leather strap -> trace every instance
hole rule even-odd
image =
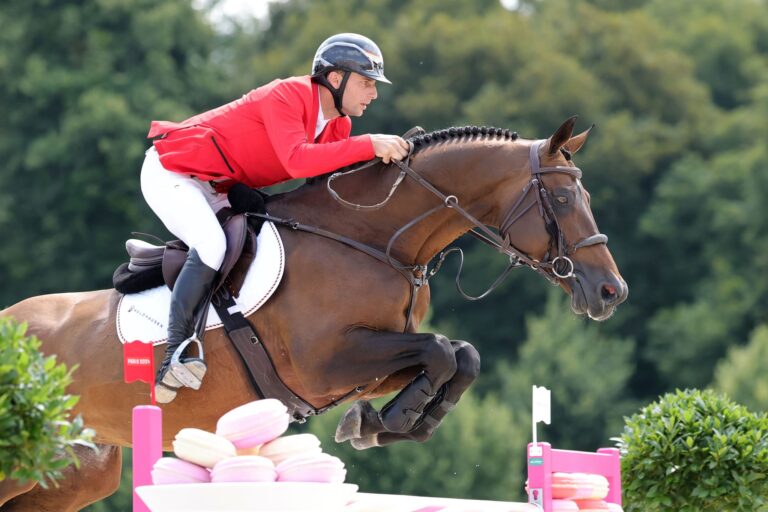
[[[217,292],[212,302],[222,322],[227,333],[240,356],[248,372],[257,395],[261,398],[272,398],[280,400],[288,408],[288,412],[292,420],[301,423],[305,422],[307,417],[320,414],[334,407],[354,395],[361,393],[365,390],[365,386],[358,387],[334,401],[322,407],[317,408],[308,403],[295,393],[281,380],[271,359],[252,324],[246,319],[242,313],[233,309],[237,304],[224,288],[220,288]]]
[[[237,305],[234,300],[225,290],[220,290],[212,302],[223,323],[224,327],[234,346],[240,355],[249,374],[256,393],[262,398],[276,398],[287,406],[289,414],[293,420],[303,422],[306,417],[319,413],[315,408],[290,390],[282,381],[277,374],[272,361],[253,327],[241,312],[230,312],[230,308]]]

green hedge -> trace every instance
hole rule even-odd
[[[66,388],[72,381],[71,375],[75,368],[68,370],[64,364],[56,364],[55,356],[45,357],[40,351],[41,341],[33,336],[26,336],[26,324],[19,324],[9,317],[2,317],[0,321],[0,481],[6,478],[15,479],[23,483],[35,479],[46,488],[46,480],[52,481],[61,476],[61,471],[72,463],[78,463],[73,447],[79,444],[95,447],[91,442],[94,432],[84,427],[80,416],[70,420],[70,411],[78,401],[78,397],[66,394]]]
[[[689,512],[709,510],[716,511],[760,511],[768,502],[768,416],[751,412],[722,395],[710,391],[678,390],[661,398],[626,420],[624,432],[618,440],[622,455],[622,474],[626,511],[670,511]]]

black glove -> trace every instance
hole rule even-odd
[[[249,187],[242,183],[237,183],[230,188],[228,194],[228,198],[234,212],[237,213],[266,213],[264,196],[258,191]]]

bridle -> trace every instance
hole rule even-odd
[[[373,205],[362,205],[345,201],[332,187],[332,182],[339,177],[356,173],[378,161],[371,162],[350,171],[335,173],[328,178],[327,187],[332,197],[346,207],[357,210],[376,210],[385,205],[407,175],[441,200],[440,204],[416,217],[398,229],[388,242],[385,254],[390,265],[399,270],[420,273],[426,281],[438,272],[448,254],[458,252],[461,258],[456,280],[457,289],[467,300],[478,300],[490,294],[503,280],[513,268],[526,266],[540,274],[554,284],[574,276],[574,265],[570,256],[580,248],[607,243],[607,236],[599,232],[584,238],[569,246],[554,210],[550,195],[542,182],[542,175],[552,173],[568,174],[579,180],[582,175],[581,170],[574,166],[541,167],[538,151],[547,140],[538,140],[531,145],[529,154],[531,177],[516,201],[505,215],[497,233],[473,216],[462,207],[457,196],[444,194],[410,167],[410,155],[403,161],[393,161],[400,171],[385,200]],[[486,291],[477,296],[471,296],[462,289],[460,279],[464,259],[462,249],[454,247],[441,252],[434,267],[428,271],[426,265],[403,265],[391,256],[391,250],[396,240],[404,233],[424,219],[445,208],[454,210],[474,226],[469,233],[510,258],[509,265]],[[512,244],[508,232],[514,224],[534,206],[537,206],[550,234],[549,248],[543,259],[539,261],[526,254]],[[522,205],[532,191],[535,199],[526,205]]]
[[[600,244],[607,244],[608,237],[600,232],[583,238],[572,245],[568,245],[553,207],[551,196],[543,184],[542,175],[550,173],[561,173],[570,175],[576,179],[581,179],[582,173],[578,167],[570,166],[540,167],[539,149],[546,141],[540,140],[533,143],[530,148],[529,156],[531,171],[531,179],[524,188],[519,198],[509,211],[500,225],[499,231],[504,240],[501,246],[502,252],[518,258],[522,264],[530,267],[535,270],[548,270],[556,279],[566,279],[574,276],[574,265],[569,256],[576,252],[580,248]],[[521,256],[523,252],[513,247],[507,233],[513,224],[535,205],[538,206],[539,213],[543,218],[550,234],[550,242],[548,250],[544,257],[543,261],[535,261],[526,256]],[[531,203],[521,209],[521,205],[531,190],[534,190],[535,203]],[[512,255],[506,251],[507,247],[512,249]],[[546,277],[551,277],[545,272]]]

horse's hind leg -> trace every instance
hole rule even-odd
[[[377,433],[370,429],[358,438],[350,439],[352,446],[358,449],[363,449],[375,446],[382,446],[399,441],[407,440],[423,442],[431,438],[433,434],[449,411],[453,409],[463,393],[467,390],[479,375],[480,367],[480,356],[476,349],[466,341],[451,341],[456,357],[457,369],[453,377],[443,385],[435,398],[426,407],[416,426],[412,431],[405,433],[395,433],[380,429]],[[359,412],[361,418],[369,418],[368,421],[360,420],[368,425],[372,423],[370,419],[372,407],[367,401],[358,401],[352,409],[354,415]]]
[[[37,481],[29,481],[24,484],[22,484],[15,480],[9,479],[0,481],[0,507],[2,507],[5,503],[13,498],[29,491],[37,485]]]
[[[122,456],[120,447],[107,445],[98,445],[98,452],[86,447],[79,446],[74,449],[80,461],[80,468],[71,465],[63,471],[63,478],[57,481],[58,487],[52,483],[46,489],[38,485],[28,492],[15,497],[3,506],[2,511],[27,512],[33,511],[44,512],[75,512],[114,493],[120,485],[120,479]]]
[[[347,363],[325,373],[326,379],[343,380],[347,386],[353,387],[362,383],[385,378],[408,368],[423,370],[377,413],[372,407],[364,411],[359,409],[361,402],[352,407],[342,419],[337,430],[336,438],[339,442],[356,438],[363,438],[382,431],[405,433],[413,429],[423,414],[427,405],[432,402],[443,385],[455,376],[457,365],[454,350],[449,340],[443,336],[432,334],[388,333],[362,330],[350,335],[350,344],[342,350],[335,350],[336,361]],[[354,361],[355,365],[349,365],[349,361]],[[340,385],[340,381],[333,384]]]

